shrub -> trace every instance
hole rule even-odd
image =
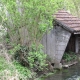
[[[23,66],[18,63],[20,62],[15,61],[8,63],[7,62],[4,57],[0,57],[0,80],[28,80],[33,79],[34,80],[36,78],[36,74],[26,67]]]
[[[39,51],[34,51],[36,52],[29,52],[29,55],[27,59],[29,63],[29,65],[30,67],[40,71],[42,70],[47,66],[46,61],[46,55]]]
[[[17,72],[18,70],[20,80],[33,79],[36,77],[36,73],[33,72],[26,67],[25,67],[21,65],[20,64],[19,62],[15,61],[13,62],[15,69],[16,67]]]
[[[68,51],[70,52],[65,52],[63,56],[63,59],[68,62],[74,59],[74,61],[77,57],[74,52]]]
[[[34,44],[29,48],[25,46],[22,46],[18,45],[11,50],[10,51],[11,53],[15,53],[14,56],[14,58],[24,66],[30,67],[29,68],[34,70],[35,71],[42,71],[45,67],[46,69],[47,64],[46,63],[46,57],[47,55],[43,53],[43,49],[42,51],[43,46],[41,45],[36,48],[35,44]]]

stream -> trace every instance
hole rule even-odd
[[[66,69],[64,69],[58,72],[57,73],[50,76],[45,80],[80,80],[79,77],[80,79],[80,62],[78,63],[77,64],[70,67]]]

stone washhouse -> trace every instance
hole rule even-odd
[[[66,11],[64,10],[59,10],[55,15],[54,13],[53,26],[54,26],[52,30],[50,32],[46,32],[44,36],[43,35],[42,43],[44,47],[44,49],[43,49],[46,54],[51,58],[51,62],[55,64],[53,65],[57,68],[60,67],[61,63],[60,63],[62,58],[65,51],[72,51],[76,53],[80,53],[80,19],[77,17],[72,15]]]

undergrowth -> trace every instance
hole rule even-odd
[[[7,62],[4,57],[1,56],[0,59],[0,80],[41,80],[36,78],[37,77],[35,72],[31,71],[30,69],[19,64],[19,62],[15,61],[8,63]]]
[[[74,60],[78,59],[77,58],[76,54],[74,52],[68,51],[70,52],[65,52],[63,56],[63,60],[67,61],[68,62]]]

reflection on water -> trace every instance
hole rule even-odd
[[[65,69],[64,69],[56,74],[54,75],[49,76],[46,80],[80,80],[78,78],[80,75],[80,63],[79,63],[75,65],[70,67],[71,68]]]

